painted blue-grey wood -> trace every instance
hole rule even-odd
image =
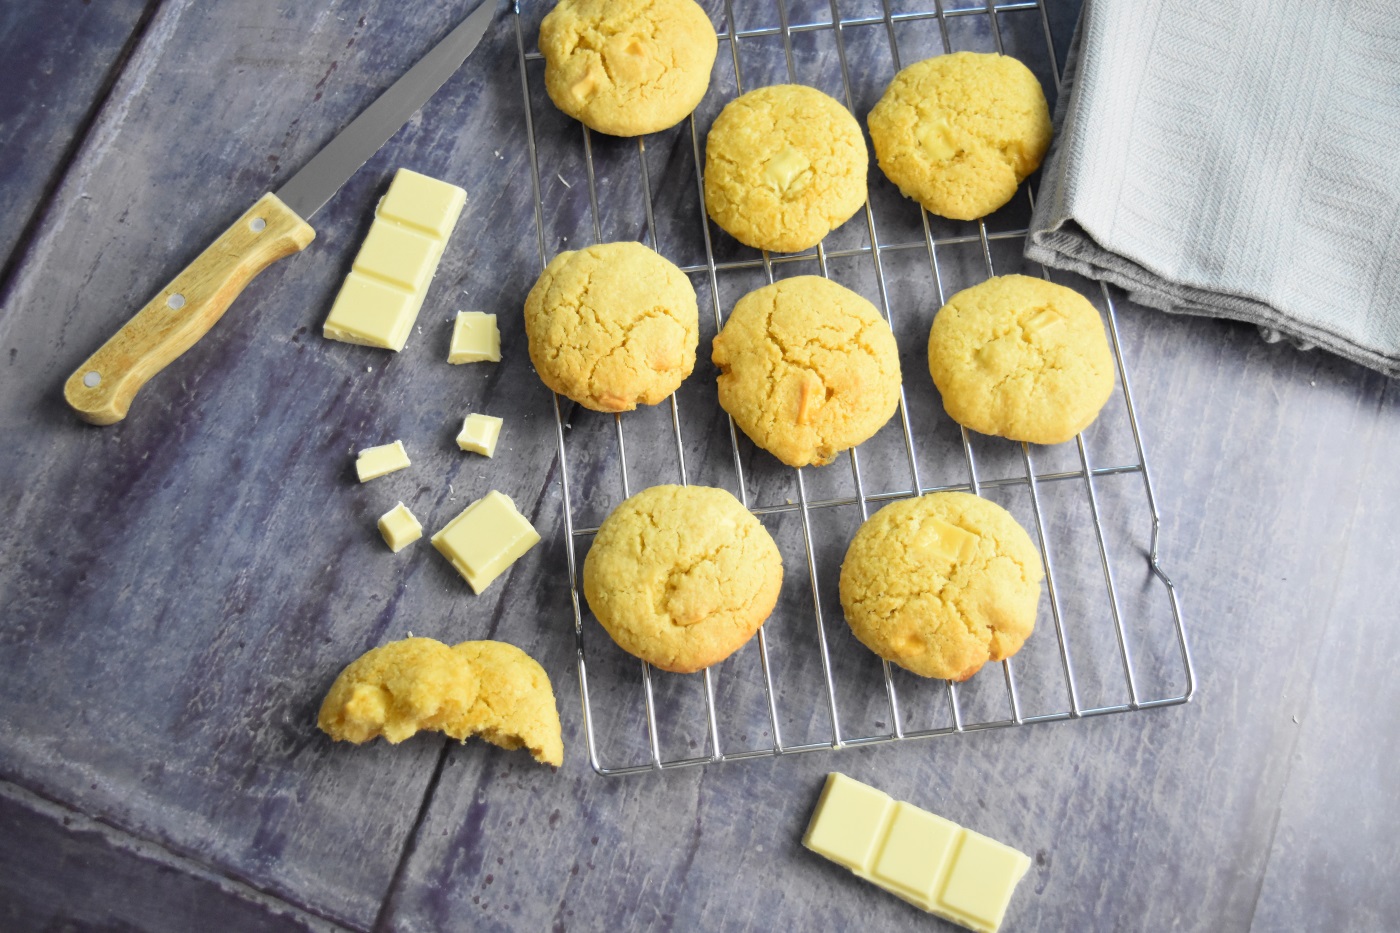
[[[8,931],[192,930],[210,926],[247,933],[284,933],[331,930],[336,928],[147,842],[137,839],[6,784],[0,784],[0,866],[6,881],[0,888],[0,927]]]
[[[19,2],[0,5],[0,124],[0,214],[6,221],[0,228],[0,267],[4,269],[50,185],[60,180],[64,157],[73,149],[91,111],[102,101],[106,83],[123,66],[122,57],[148,10],[154,7],[154,0],[110,0],[94,4],[89,0],[56,0],[47,3]]]
[[[445,90],[315,220],[318,242],[258,280],[209,337],[146,388],[127,423],[100,431],[73,422],[58,397],[65,374],[241,208],[279,181],[468,9],[471,4],[203,4],[166,0],[54,200],[0,313],[0,607],[0,768],[8,823],[56,866],[73,917],[100,923],[103,873],[125,873],[134,889],[180,865],[194,879],[166,894],[170,913],[134,911],[121,920],[145,929],[187,929],[180,911],[247,911],[243,928],[330,920],[357,929],[759,929],[940,927],[800,849],[799,838],[824,772],[836,767],[1026,849],[1036,861],[1009,912],[1008,929],[1385,929],[1400,925],[1393,889],[1395,699],[1381,674],[1396,652],[1388,532],[1400,514],[1394,471],[1400,416],[1388,381],[1327,357],[1263,344],[1248,327],[1122,309],[1123,339],[1165,518],[1162,561],[1181,587],[1202,688],[1195,704],[1155,712],[622,780],[596,778],[584,762],[550,397],[530,370],[516,310],[539,268],[512,30],[504,20]],[[568,758],[558,774],[481,743],[458,749],[426,736],[399,747],[335,748],[313,729],[315,704],[338,668],[368,646],[412,632],[445,638],[503,637],[533,652],[555,678]],[[321,341],[316,331],[388,175],[401,163],[464,184],[472,197],[409,348],[397,357]],[[514,495],[545,539],[505,580],[475,598],[424,542],[391,557],[374,534],[373,518],[402,498],[432,529],[492,486]],[[573,205],[547,225],[550,252],[591,239],[583,176],[574,124],[551,112],[536,87],[536,120],[555,167],[545,191]],[[688,141],[673,132],[648,141],[661,248],[681,250],[695,205]],[[703,365],[682,391],[692,480],[723,482],[733,474]],[[497,366],[446,367],[447,316],[460,307],[500,313],[506,358]],[[640,236],[634,176],[608,170],[636,150],[597,137],[605,236]],[[931,312],[928,295],[898,280],[906,384],[930,427],[929,458],[947,438],[918,373],[917,330]],[[629,419],[629,468],[634,486],[675,478],[664,412]],[[494,462],[463,456],[450,445],[455,421],[467,408],[507,415],[506,433]],[[350,476],[350,448],[397,437],[409,444],[414,469],[361,487]],[[0,872],[0,901],[19,918],[60,919],[51,891]],[[601,514],[620,489],[615,457],[574,476],[577,510]],[[773,521],[792,573],[777,626],[802,620],[804,587],[791,520]],[[597,701],[616,711],[629,696],[594,628]],[[571,453],[609,443],[610,420],[568,410]],[[794,48],[800,78],[826,83],[832,48],[805,38]],[[755,39],[755,72],[775,81],[785,68],[781,45]],[[1009,41],[1030,50],[1039,22],[1004,13]],[[693,680],[660,682],[663,695],[694,711]],[[788,481],[759,455],[748,458],[767,493]],[[1073,20],[1073,2],[1049,5],[1061,49]],[[29,790],[94,822],[65,832],[57,804],[30,804]],[[849,529],[835,525],[818,558],[830,568]],[[773,20],[769,5],[737,5],[744,26]],[[1109,493],[1110,520],[1134,514],[1130,493]],[[751,654],[720,667],[720,691],[739,678]],[[971,17],[957,20],[956,41],[986,42]],[[734,80],[721,69],[702,126]],[[900,41],[922,49],[928,34],[902,23]],[[801,3],[792,16],[818,16],[826,4]],[[879,12],[871,2],[841,6],[844,14]],[[876,188],[883,217],[899,203]],[[812,483],[845,481],[815,470]]]
[[[372,924],[429,781],[437,749],[424,744],[365,752],[330,745],[313,729],[318,700],[339,668],[365,648],[411,629],[448,638],[473,632],[465,619],[490,618],[508,587],[477,600],[424,543],[396,559],[385,553],[373,520],[401,498],[435,526],[487,488],[483,467],[451,446],[452,423],[497,371],[445,366],[446,317],[466,296],[491,306],[493,290],[516,285],[469,258],[482,209],[528,217],[528,189],[479,187],[409,351],[397,356],[322,341],[319,325],[388,176],[399,163],[463,182],[458,146],[509,132],[515,114],[475,111],[481,123],[469,137],[455,116],[493,72],[482,58],[416,119],[317,218],[317,243],[256,281],[212,334],[145,390],[126,423],[98,431],[65,412],[59,387],[69,371],[235,215],[278,183],[469,10],[469,6],[208,4],[163,3],[58,196],[0,317],[0,421],[9,440],[0,458],[6,529],[1,533],[4,685],[0,685],[0,765],[6,778],[343,924]],[[497,483],[528,505],[548,479],[525,411],[513,417],[495,466],[519,481]],[[350,450],[397,437],[406,439],[418,469],[362,487],[354,483]]]

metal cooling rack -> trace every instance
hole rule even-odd
[[[1094,466],[1083,434],[1074,439],[1078,467],[1037,473],[1034,463],[1044,449],[1018,443],[1020,474],[990,478],[979,475],[978,460],[966,429],[960,429],[965,479],[930,485],[921,477],[918,444],[902,387],[898,412],[910,483],[902,488],[869,491],[857,449],[847,454],[855,495],[817,499],[810,497],[804,469],[792,470],[797,500],[756,505],[750,501],[750,479],[746,476],[740,434],[729,419],[728,432],[737,497],[758,516],[797,515],[800,519],[815,641],[820,660],[817,708],[804,711],[819,723],[816,741],[783,741],[783,723],[792,721],[787,693],[775,686],[775,645],[769,635],[773,620],[758,631],[757,639],[724,664],[724,676],[730,676],[731,665],[744,664],[761,674],[763,715],[759,716],[758,746],[742,747],[733,734],[741,727],[729,721],[717,691],[718,667],[691,676],[656,672],[644,662],[632,661],[628,668],[640,678],[642,709],[628,722],[601,722],[591,697],[580,581],[581,542],[596,533],[596,527],[580,527],[575,518],[571,482],[569,428],[558,395],[553,400],[566,539],[566,548],[585,736],[590,763],[597,773],[609,776],[674,769],[711,763],[865,745],[1035,723],[1075,719],[1182,704],[1194,694],[1195,678],[1176,589],[1158,563],[1160,519],[1124,359],[1115,304],[1107,288],[1098,282],[1135,460],[1111,466]],[[1033,528],[1045,565],[1046,593],[1058,664],[1058,684],[1052,692],[1062,692],[1063,700],[1047,711],[1029,714],[1024,708],[1020,655],[1001,664],[1005,715],[973,715],[960,695],[969,685],[921,680],[893,669],[888,661],[880,661],[883,712],[890,720],[865,734],[843,728],[837,678],[821,589],[837,567],[819,571],[814,546],[814,517],[826,510],[858,505],[862,522],[876,505],[920,493],[955,490],[978,494],[1013,487],[1028,491]],[[957,0],[932,0],[932,9],[893,11],[890,0],[880,0],[877,14],[842,18],[836,0],[829,0],[829,18],[814,16],[803,22],[792,22],[787,0],[775,0],[776,24],[737,28],[733,0],[722,0],[725,28],[718,31],[722,54],[725,46],[733,64],[737,94],[744,90],[741,50],[747,40],[780,37],[790,82],[798,83],[794,59],[794,35],[827,32],[834,38],[847,107],[856,113],[847,44],[852,29],[883,30],[895,71],[903,66],[896,27],[936,29],[944,53],[954,50],[949,26],[964,17],[984,17],[997,52],[1003,52],[1003,15],[1037,16],[1057,92],[1061,83],[1046,9],[1043,0],[999,3],[989,0],[972,7],[947,8]],[[706,262],[680,267],[708,287],[716,331],[723,325],[720,278],[744,270],[760,270],[772,283],[775,265],[816,261],[821,275],[830,276],[829,260],[864,256],[872,265],[882,315],[893,325],[898,306],[891,300],[885,265],[893,256],[924,253],[939,307],[945,302],[946,249],[961,246],[979,246],[986,276],[994,275],[993,243],[1025,241],[1025,228],[989,233],[985,220],[976,221],[976,233],[935,237],[929,215],[911,201],[906,209],[919,212],[923,238],[909,242],[881,243],[875,206],[868,202],[862,214],[868,242],[852,249],[828,249],[824,243],[802,254],[769,255],[725,261],[715,259],[715,242],[704,210],[700,128],[693,114],[686,123],[700,205],[697,220],[702,235]],[[1180,688],[1155,695],[1143,686],[1134,659],[1144,628],[1125,616],[1100,504],[1103,485],[1109,478],[1139,476],[1150,525],[1149,545],[1137,548],[1151,572],[1144,573],[1171,614],[1164,635],[1171,644],[1168,680]],[[1083,573],[1070,577],[1056,571],[1055,560],[1064,548],[1051,548],[1043,500],[1050,485],[1078,486],[1087,503],[1088,525],[1074,529],[1076,547],[1096,550],[1101,571],[1095,584],[1106,594],[1107,619],[1076,620],[1067,604],[1083,604],[1075,590],[1087,585]],[[548,100],[532,101],[531,64],[538,68],[541,54],[526,43],[520,4],[516,1],[515,25],[530,161],[537,241],[542,269],[548,260],[545,214],[571,206],[582,211],[583,191],[571,187],[565,198],[577,200],[546,204],[542,194],[541,154],[536,134],[536,107],[550,107]],[[663,677],[693,680],[698,676],[703,692],[700,743],[692,740],[687,754],[663,754],[665,716],[658,695]],[[1122,701],[1097,704],[1083,702],[1078,679],[1086,666],[1081,645],[1072,652],[1071,622],[1086,626],[1108,624],[1113,634],[1100,642],[1122,681]],[[602,242],[596,146],[585,126],[579,137],[587,179],[587,204],[594,242]],[[611,725],[644,729],[646,739],[631,737],[641,752],[628,761],[605,761],[600,732]],[[647,244],[666,254],[658,243],[646,138],[636,140]],[[674,482],[689,483],[680,406],[674,394],[669,401],[670,428],[678,467]],[[914,704],[900,698],[919,691],[920,706],[941,693],[938,726],[914,729],[907,721]],[[621,473],[620,499],[632,495],[623,415],[614,416],[615,457]],[[1046,639],[1043,611],[1039,633],[1031,639]],[[1102,673],[1105,658],[1092,659]],[[968,684],[988,678],[985,672]]]

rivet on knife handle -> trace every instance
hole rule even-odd
[[[71,375],[64,386],[65,399],[83,420],[102,426],[124,419],[136,394],[145,383],[198,341],[220,318],[249,282],[272,262],[304,249],[316,237],[313,228],[274,194],[268,193],[246,212]]]

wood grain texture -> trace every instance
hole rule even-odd
[[[197,929],[217,917],[219,928],[252,933],[284,933],[341,929],[170,853],[2,782],[0,787],[0,868],[7,881],[0,889],[0,927],[13,931],[47,931]]]
[[[0,213],[7,221],[0,229],[0,269],[10,268],[11,253],[20,245],[51,187],[62,180],[62,173],[94,109],[104,101],[107,84],[122,67],[131,42],[155,0],[113,0],[96,4],[79,0],[60,0],[54,3],[8,3],[0,7],[0,86],[6,89],[0,97]]]
[[[265,194],[72,373],[64,386],[64,398],[81,419],[97,425],[110,425],[125,417],[137,391],[208,332],[253,278],[277,260],[305,249],[316,236],[312,227],[272,193]]]
[[[101,923],[104,877],[127,878],[138,892],[171,870],[190,875],[161,893],[170,910],[110,914],[148,930],[187,930],[186,916],[234,909],[246,929],[318,921],[364,930],[945,928],[801,849],[799,839],[827,769],[837,769],[1028,851],[1035,863],[1010,906],[1007,929],[1389,929],[1400,925],[1393,889],[1400,813],[1392,792],[1395,696],[1380,674],[1396,654],[1389,531],[1400,516],[1393,466],[1400,442],[1400,408],[1387,380],[1322,355],[1267,345],[1248,327],[1122,308],[1122,336],[1164,516],[1162,561],[1181,589],[1202,689],[1188,707],[618,780],[595,777],[584,758],[551,397],[530,369],[518,308],[540,268],[512,24],[500,21],[461,71],[317,217],[318,242],[250,284],[236,313],[166,370],[179,395],[152,394],[140,414],[100,433],[76,424],[61,400],[62,381],[80,360],[239,211],[307,157],[467,11],[435,3],[209,4],[166,0],[51,206],[0,314],[0,635],[0,776],[151,851],[72,830],[21,792],[6,798],[4,819],[54,867],[74,919]],[[334,746],[313,728],[318,700],[341,667],[370,646],[411,633],[451,640],[500,637],[526,648],[550,671],[561,706],[567,761],[557,774],[516,753],[422,736],[395,748]],[[401,164],[466,187],[470,199],[407,348],[395,356],[314,336],[393,170]],[[544,541],[480,598],[423,542],[391,556],[373,521],[400,499],[433,531],[491,487],[513,496]],[[891,302],[920,450],[931,476],[953,469],[962,451],[922,376],[919,351],[935,306],[926,258],[891,263]],[[549,255],[594,238],[578,127],[553,111],[534,81]],[[659,247],[677,262],[696,263],[694,160],[684,128],[646,140]],[[622,494],[611,418],[564,409],[576,518],[595,523]],[[585,618],[598,723],[619,755],[646,742],[635,672]],[[729,441],[705,361],[680,392],[691,481],[732,484]],[[593,137],[604,239],[646,236],[634,142]],[[1102,483],[1106,526],[1140,548],[1116,568],[1125,607],[1157,598],[1139,553],[1146,527],[1134,485]],[[628,474],[634,488],[677,477],[667,410],[627,416]],[[698,676],[657,679],[668,754],[704,741]],[[502,363],[447,366],[450,318],[460,308],[498,313]],[[845,29],[863,113],[893,71],[883,25]],[[352,450],[398,438],[406,441],[414,467],[362,487],[354,481]],[[839,58],[824,32],[794,40],[798,78],[839,92]],[[451,439],[468,409],[507,418],[494,461],[461,454]],[[1006,44],[1048,82],[1038,13],[1002,13]],[[0,900],[13,917],[52,919],[51,889],[0,872]],[[770,626],[775,646],[811,632],[810,597],[798,572]],[[743,39],[744,86],[784,79],[787,55],[779,40]],[[751,700],[757,662],[748,648],[715,672],[721,699]],[[872,194],[885,236],[922,235],[896,193],[877,178]],[[858,517],[846,508],[818,527],[818,567],[834,568]],[[743,447],[755,497],[793,497],[791,475]],[[871,482],[899,480],[899,435],[883,432],[868,444]],[[905,61],[942,47],[936,22],[895,25]],[[1069,533],[1056,555],[1074,579],[1100,573],[1094,549]],[[779,650],[777,677],[798,699],[813,656]],[[725,54],[699,116],[702,132],[736,84]],[[985,16],[949,18],[955,48],[988,48]],[[1122,410],[1089,438],[1098,463],[1122,453]],[[794,703],[784,734],[821,734],[824,709]],[[1087,604],[1074,634],[1086,648],[1109,631],[1102,606]],[[782,516],[769,521],[786,559],[800,561],[801,528]],[[980,273],[979,244],[943,256],[954,279]],[[868,258],[832,263],[837,279],[869,292]],[[1047,490],[1047,520],[1071,531],[1083,512]],[[850,477],[831,468],[809,473],[815,496],[848,491]],[[776,6],[738,3],[741,27],[775,25]],[[734,300],[760,268],[721,280],[724,309]],[[788,3],[793,23],[827,16],[828,3]],[[1060,46],[1074,3],[1050,4]],[[1007,450],[978,441],[987,470],[1005,462]],[[757,741],[748,711],[725,741]],[[843,16],[879,15],[878,3],[841,4]],[[832,244],[855,248],[865,233],[843,227]],[[754,255],[717,237],[720,260]],[[1061,451],[1036,451],[1040,469],[1059,469]],[[996,251],[998,270],[1015,271],[1016,256]],[[1084,688],[1114,690],[1110,670]],[[841,654],[841,673],[866,663]]]

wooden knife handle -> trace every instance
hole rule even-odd
[[[65,399],[83,420],[99,425],[113,424],[126,416],[132,400],[141,387],[207,333],[247,285],[260,272],[275,261],[304,249],[316,237],[313,228],[275,195],[268,192],[220,236],[75,371],[64,386]]]

